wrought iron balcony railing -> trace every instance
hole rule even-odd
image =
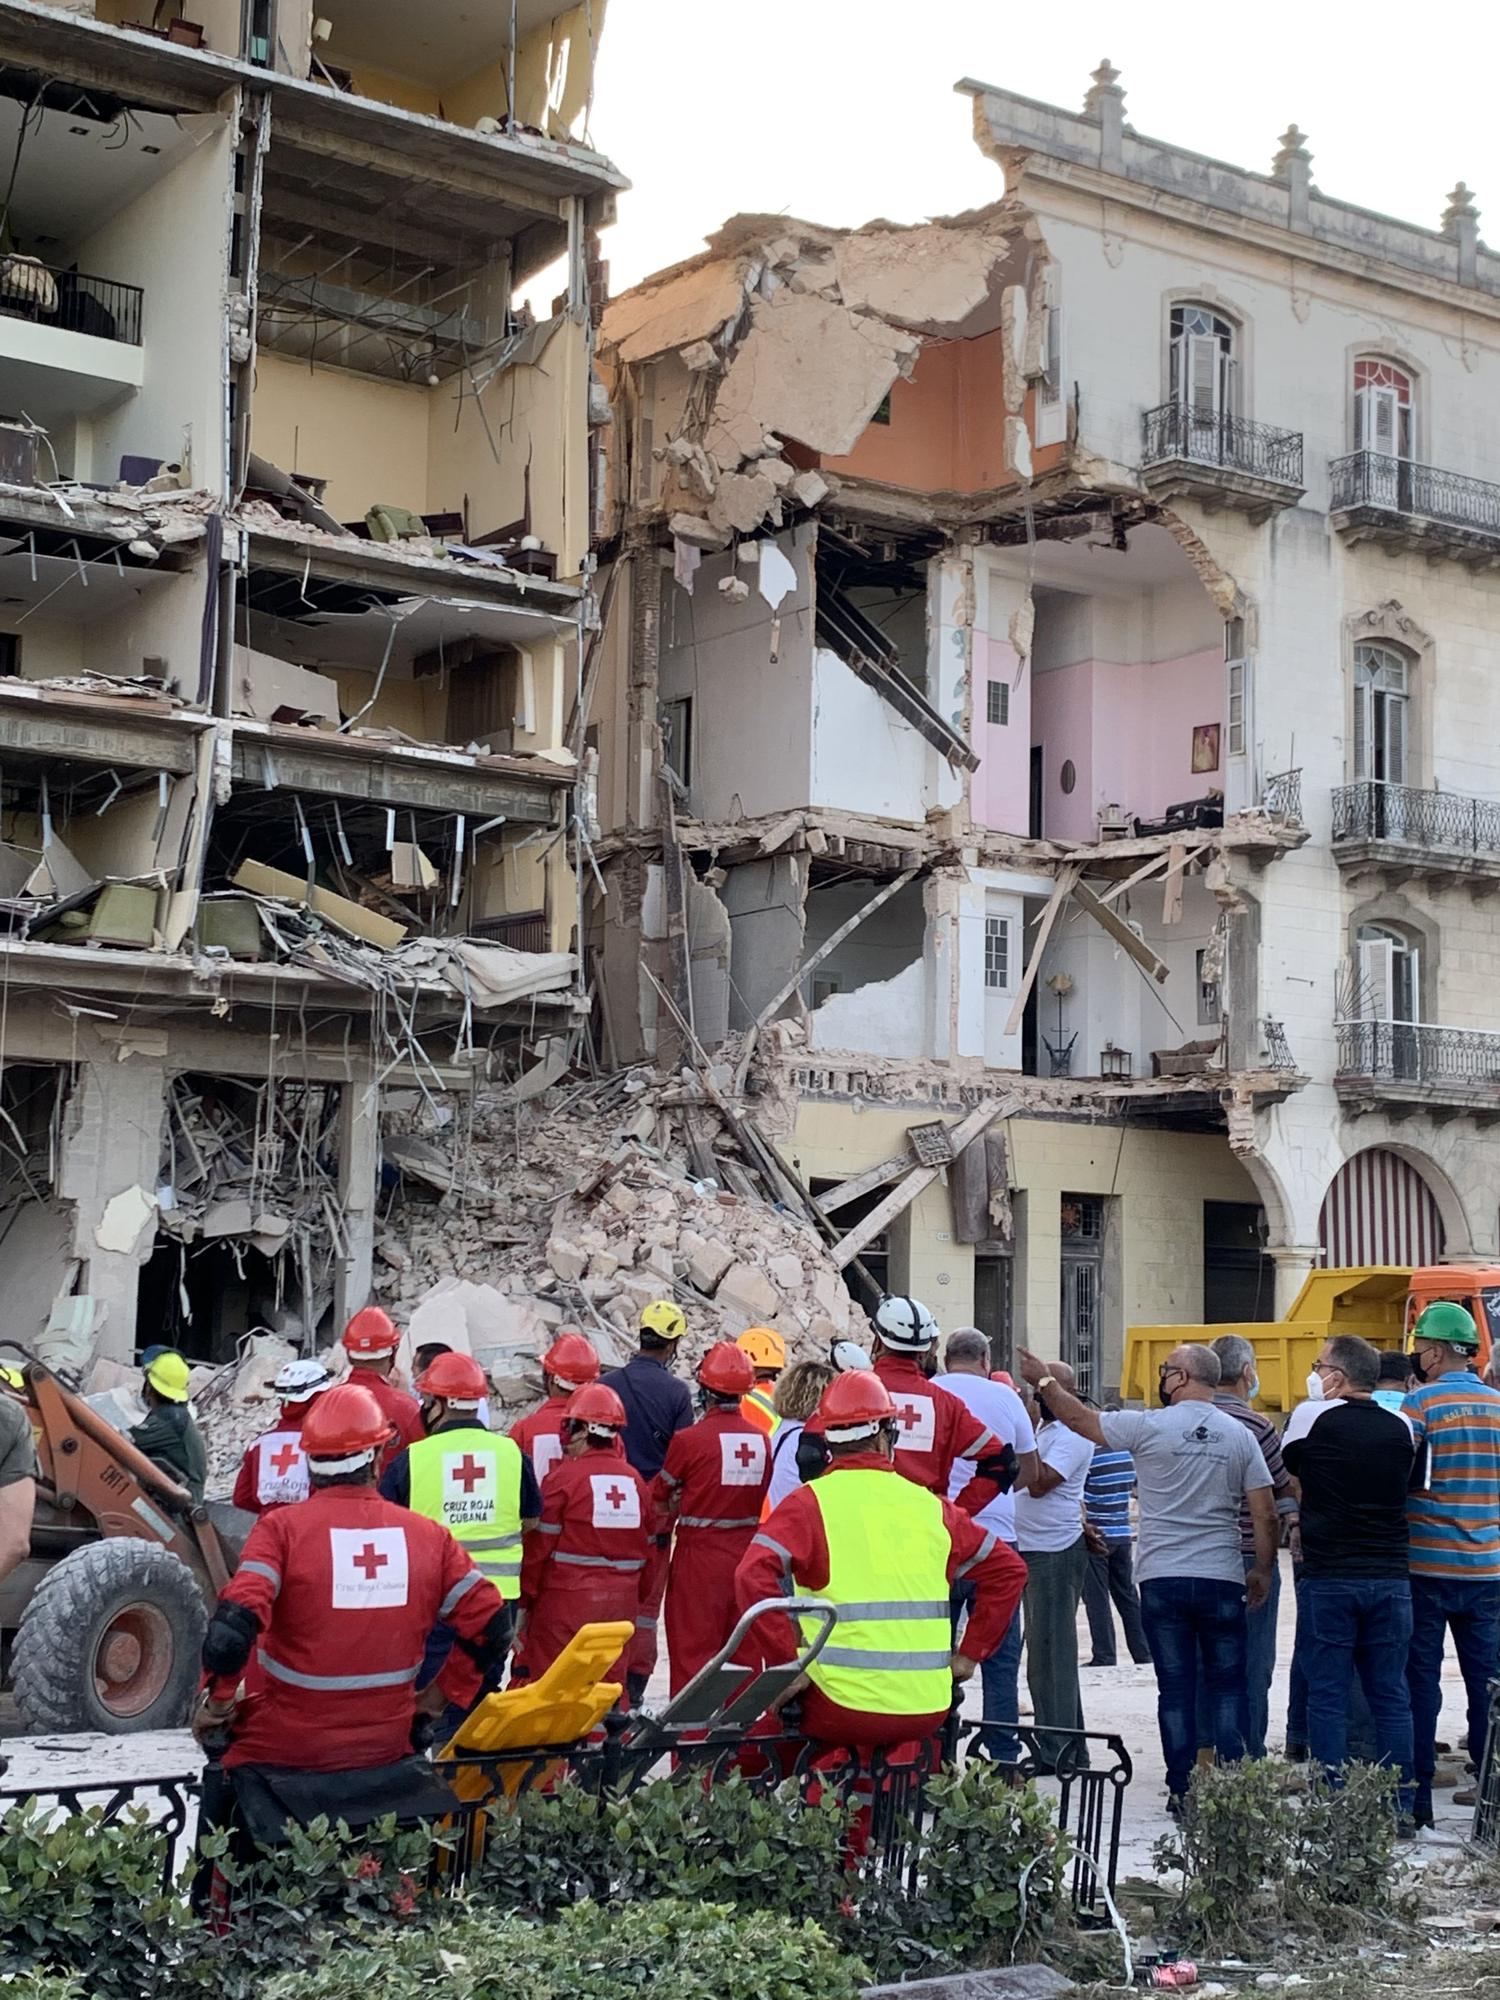
[[[1425,849],[1472,854],[1500,854],[1500,803],[1453,793],[1425,790],[1375,781],[1366,781],[1334,789],[1332,837],[1334,841],[1392,841]]]
[[[1263,778],[1261,793],[1261,806],[1271,816],[1299,826],[1302,821],[1302,770],[1297,768]]]
[[[1338,1077],[1382,1082],[1457,1087],[1469,1092],[1488,1088],[1500,1095],[1500,1033],[1429,1025],[1371,1021],[1340,1021],[1335,1024],[1338,1050]]]
[[[1500,485],[1407,460],[1369,451],[1360,451],[1330,462],[1331,504],[1334,512],[1368,507],[1407,517],[1421,518],[1461,530],[1500,536]]]
[[[1284,1023],[1266,1016],[1262,1022],[1265,1067],[1278,1071],[1295,1072],[1296,1064],[1286,1033]]]
[[[12,253],[0,255],[0,316],[25,318],[37,323],[135,346],[142,343],[143,290],[139,287],[78,272],[50,268],[31,258]]]
[[[1147,467],[1173,461],[1184,461],[1236,472],[1258,479],[1301,488],[1303,481],[1303,434],[1282,430],[1226,414],[1199,412],[1175,400],[1146,412],[1143,421],[1143,465]]]

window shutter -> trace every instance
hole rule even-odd
[[[1373,692],[1367,678],[1357,678],[1354,690],[1353,777],[1356,782],[1365,781],[1371,777],[1370,752]]]
[[[1194,416],[1211,418],[1218,413],[1221,383],[1220,348],[1217,339],[1211,336],[1194,335],[1188,338],[1188,405]]]
[[[1243,660],[1230,661],[1228,668],[1228,693],[1227,710],[1228,732],[1228,753],[1237,757],[1245,753],[1245,664]]]
[[[1358,1017],[1365,1020],[1388,1022],[1392,1019],[1394,945],[1390,938],[1380,937],[1360,940],[1357,946],[1357,968],[1359,989],[1356,1000]]]
[[[1394,390],[1384,387],[1367,386],[1359,392],[1360,425],[1359,445],[1361,449],[1392,457],[1398,455],[1398,407]]]
[[[1218,413],[1224,416],[1232,416],[1237,406],[1237,364],[1232,353],[1221,350],[1221,357]]]
[[[1384,767],[1380,774],[1391,785],[1404,785],[1406,781],[1406,704],[1405,698],[1387,693],[1381,699],[1384,724]]]

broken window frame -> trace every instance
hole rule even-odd
[[[1222,1017],[1222,995],[1219,979],[1204,976],[1209,955],[1207,947],[1195,952],[1195,974],[1197,998],[1197,1021],[1200,1026],[1220,1027]]]

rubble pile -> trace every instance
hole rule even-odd
[[[403,1177],[377,1248],[376,1289],[415,1346],[432,1339],[467,1348],[485,1364],[502,1408],[523,1407],[540,1389],[539,1357],[559,1326],[579,1327],[592,1338],[607,1366],[627,1358],[643,1306],[664,1296],[682,1306],[690,1328],[682,1350],[689,1365],[712,1343],[760,1323],[781,1331],[792,1359],[825,1358],[831,1341],[862,1332],[865,1321],[812,1223],[756,1194],[727,1129],[707,1142],[718,1172],[695,1174],[684,1118],[712,1120],[716,1115],[688,1084],[638,1069],[591,1085],[561,1084],[523,1105],[480,1096],[469,1128],[434,1136],[430,1115],[384,1135],[385,1158]]]
[[[270,1333],[248,1336],[236,1360],[219,1368],[197,1367],[189,1380],[192,1407],[204,1439],[207,1458],[206,1497],[222,1500],[230,1495],[246,1447],[274,1422],[280,1401],[271,1385],[279,1368],[299,1356],[297,1346]]]

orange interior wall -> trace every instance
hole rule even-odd
[[[1010,483],[1004,460],[1001,338],[998,330],[969,340],[926,344],[910,381],[897,380],[891,394],[891,423],[869,425],[850,454],[821,461],[834,471],[914,491],[980,492]]]

